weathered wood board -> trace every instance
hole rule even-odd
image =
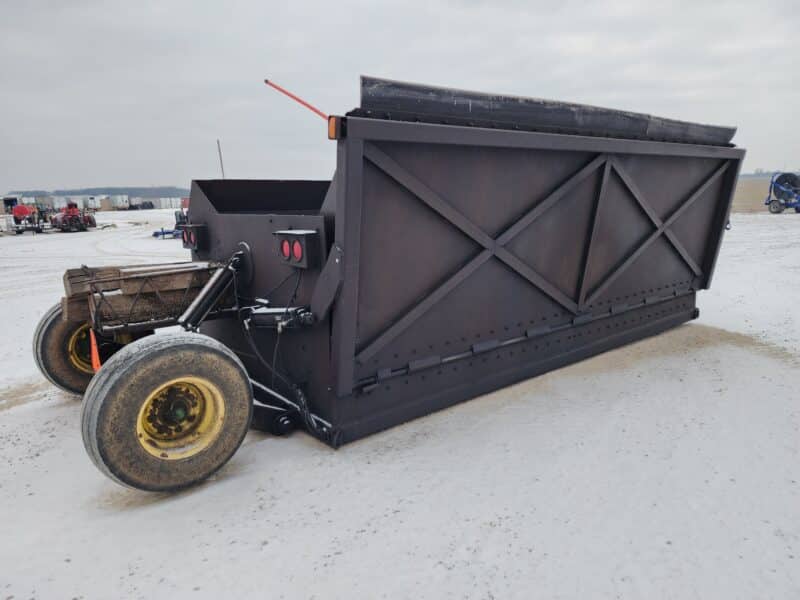
[[[131,289],[135,294],[142,282],[128,284],[124,283],[129,277],[134,280],[143,278],[158,279],[159,283],[154,282],[152,289],[179,289],[171,286],[179,286],[185,289],[191,278],[170,279],[171,274],[185,273],[189,272],[208,273],[215,269],[206,262],[180,262],[178,263],[164,263],[148,265],[134,265],[99,267],[84,267],[66,270],[63,279],[66,298],[82,294],[89,294],[94,287],[94,291],[106,291],[117,290],[124,284],[129,294]],[[201,276],[193,278],[201,286],[204,282]]]
[[[97,320],[104,325],[117,325],[175,318],[184,311],[217,267],[205,262],[183,262],[146,265],[113,266],[96,268],[88,267],[67,270],[64,275],[65,296],[62,300],[63,319],[70,321],[84,321]]]

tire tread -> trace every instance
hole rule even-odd
[[[149,353],[155,353],[180,343],[189,343],[218,352],[234,361],[246,376],[247,370],[237,355],[221,342],[202,334],[182,332],[171,332],[146,337],[131,343],[112,356],[95,375],[85,392],[81,413],[81,432],[84,446],[93,464],[105,475],[120,485],[133,489],[138,489],[119,478],[109,467],[103,459],[98,445],[97,430],[99,415],[108,392],[116,383],[138,367],[137,356],[144,356]],[[216,468],[222,468],[224,462]]]

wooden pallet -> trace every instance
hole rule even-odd
[[[181,262],[149,265],[137,265],[98,267],[83,267],[66,271],[63,278],[65,293],[62,303],[64,319],[68,321],[90,321],[104,325],[120,325],[175,318],[187,307],[218,266],[207,262]]]

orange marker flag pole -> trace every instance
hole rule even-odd
[[[89,330],[90,336],[91,358],[91,365],[94,372],[98,372],[101,367],[101,363],[99,355],[98,347],[93,328]]]
[[[275,83],[267,79],[264,79],[265,84],[271,87],[302,105],[318,115],[327,121],[328,119],[328,115],[304,100]]]

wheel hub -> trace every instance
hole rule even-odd
[[[83,324],[73,332],[68,341],[67,354],[70,363],[78,370],[85,373],[90,374],[94,373],[91,362],[91,344],[89,332],[90,328],[89,324]]]
[[[203,394],[197,386],[184,383],[177,383],[163,390],[155,396],[149,404],[146,420],[153,436],[158,439],[172,439],[188,430],[197,420],[205,402]]]
[[[224,418],[224,406],[219,390],[207,380],[199,377],[187,377],[173,380],[160,386],[148,395],[141,407],[137,424],[137,435],[141,446],[151,454],[163,459],[179,459],[194,455],[211,445],[218,435]]]

